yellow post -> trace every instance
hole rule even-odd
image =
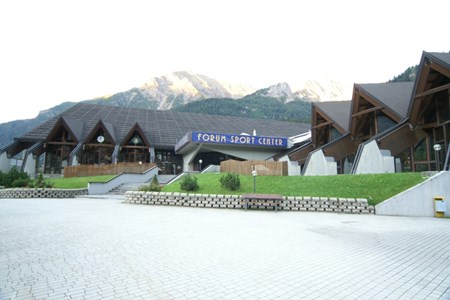
[[[434,200],[435,217],[438,218],[443,218],[446,210],[446,204],[444,201],[444,197],[440,196],[435,196],[433,200]]]

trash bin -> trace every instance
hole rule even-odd
[[[434,204],[435,212],[435,217],[439,218],[443,218],[446,211],[447,210],[446,203],[444,200],[444,197],[440,196],[435,196],[433,200]]]

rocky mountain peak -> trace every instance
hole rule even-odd
[[[294,98],[299,98],[308,99],[312,101],[328,101],[347,100],[351,100],[352,90],[352,86],[341,83],[334,80],[326,79],[321,80],[309,80],[305,82],[303,86],[299,90],[294,93]]]
[[[266,89],[265,90],[268,96],[276,98],[279,97],[292,98],[293,93],[288,83],[284,82],[274,85],[270,86]]]
[[[288,102],[294,100],[292,91],[288,83],[284,82],[282,82],[257,91],[255,94],[256,95],[263,97],[277,98],[283,101],[284,102]]]
[[[141,88],[141,92],[146,96],[155,100],[159,103],[158,109],[170,109],[176,106],[200,99],[215,98],[240,98],[256,90],[246,85],[237,85],[216,80],[204,75],[197,74],[186,71],[179,71],[163,76],[153,78]]]

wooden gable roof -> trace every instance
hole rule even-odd
[[[315,113],[319,114],[338,130],[339,132],[343,134],[347,132],[349,128],[349,118],[351,103],[351,101],[329,101],[325,102],[317,102],[313,103],[313,114]],[[313,124],[313,129],[316,124]]]
[[[428,106],[432,105],[431,97],[432,99],[433,94],[448,90],[450,94],[450,53],[435,53],[423,52],[422,55],[421,61],[418,68],[416,80],[414,86],[408,111],[409,118],[412,125],[416,126],[423,117]]]
[[[366,116],[375,111],[380,111],[390,118],[397,124],[407,117],[407,107],[410,100],[413,86],[413,84],[409,82],[397,82],[395,83],[360,84],[355,84],[354,86],[351,109],[350,122],[350,131],[352,136],[356,137],[358,128],[362,122],[366,122]]]

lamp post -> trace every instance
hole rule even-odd
[[[139,161],[139,173],[141,173],[141,171],[142,161]]]
[[[203,163],[202,159],[199,159],[199,172],[201,172],[202,168],[202,163]]]
[[[252,170],[253,182],[253,193],[256,193],[256,180],[257,172],[256,170]]]
[[[434,144],[433,148],[435,151],[436,166],[436,170],[439,171],[440,171],[439,153],[439,152],[442,148],[440,144]]]

